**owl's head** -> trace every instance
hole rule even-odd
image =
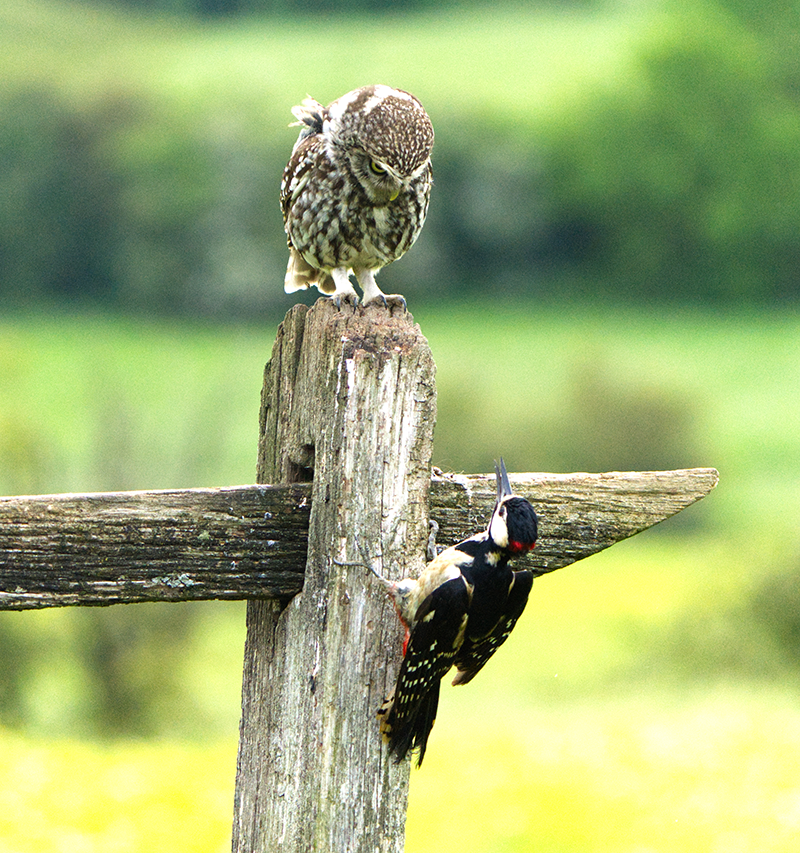
[[[373,85],[354,90],[330,104],[323,130],[331,145],[345,156],[354,175],[374,204],[385,205],[392,201],[427,171],[434,139],[433,127],[426,112],[418,100],[409,93],[383,85]]]

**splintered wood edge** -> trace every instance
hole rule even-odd
[[[311,483],[286,486],[248,485],[222,488],[31,496],[0,498],[0,609],[29,609],[52,606],[215,599],[288,598],[300,591],[305,567]],[[540,575],[561,568],[657,524],[706,496],[719,482],[716,469],[702,468],[671,471],[509,475],[515,491],[532,502],[541,521],[538,546],[521,564]],[[497,492],[494,475],[436,474],[432,477],[430,493],[431,518],[439,524],[438,545],[451,545],[486,527]]]

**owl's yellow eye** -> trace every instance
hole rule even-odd
[[[375,161],[370,160],[370,170],[376,175],[380,176],[385,175],[387,170]]]

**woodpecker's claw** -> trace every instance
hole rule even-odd
[[[332,561],[335,565],[342,566],[362,567],[367,569],[379,579],[386,584],[388,583],[373,565],[374,562],[383,559],[383,554],[377,554],[374,558],[370,556],[365,546],[360,543],[357,537],[354,537],[354,541],[361,555],[362,561],[352,562],[340,561],[332,557]]]
[[[435,520],[431,519],[429,521],[430,532],[427,543],[426,550],[427,561],[430,562],[438,555],[438,550],[436,544],[436,539],[439,528],[438,524]]]
[[[363,561],[341,561],[332,557],[331,560],[333,564],[342,567],[355,567],[366,568],[381,580],[385,580],[374,567],[368,557]],[[380,559],[382,555],[376,555],[376,559]]]
[[[391,583],[385,579],[378,571],[371,562],[366,564],[370,572],[379,580],[386,585]]]

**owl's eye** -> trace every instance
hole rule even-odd
[[[370,160],[369,167],[372,172],[376,175],[381,176],[386,174],[387,170],[375,161]]]

